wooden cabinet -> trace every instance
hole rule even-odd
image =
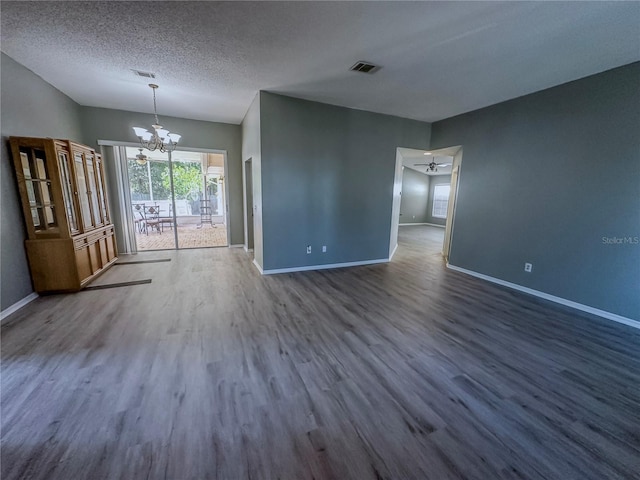
[[[110,220],[102,160],[99,154],[89,147],[65,140],[21,137],[10,137],[10,143],[28,236],[25,244],[35,290],[39,292],[62,291],[78,291],[118,260],[113,226]]]

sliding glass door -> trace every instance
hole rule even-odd
[[[131,202],[136,242],[138,251],[226,246],[227,240],[224,194],[224,155],[214,154],[184,151],[176,151],[168,153],[142,151],[146,158],[136,157],[140,152],[137,148],[126,147]]]
[[[127,147],[128,172],[132,211],[138,251],[170,249],[176,248],[176,242],[175,233],[172,228],[173,224],[173,203],[168,153],[152,152],[145,153],[146,159],[135,158],[139,151],[134,148]]]

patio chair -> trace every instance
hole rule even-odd
[[[134,225],[138,233],[144,233],[146,230],[145,217],[144,213],[145,203],[139,204],[132,204],[133,209]]]
[[[169,215],[167,216],[161,216],[157,219],[159,220],[162,231],[163,231],[165,225],[167,224],[173,229],[175,225],[173,215],[172,208],[173,208],[171,204],[169,204]]]
[[[160,222],[159,216],[160,210],[158,205],[154,205],[146,206],[145,204],[144,208],[145,226],[147,236],[149,232],[149,228],[154,229],[159,233],[161,233]]]

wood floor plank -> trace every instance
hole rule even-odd
[[[396,480],[415,479],[541,480],[640,479],[640,330],[584,314],[446,269],[440,253],[443,230],[429,226],[401,227],[399,247],[391,263],[351,268],[261,276],[241,249],[214,249],[167,252],[143,254],[127,259],[128,266],[106,272],[97,283],[105,285],[150,277],[152,284],[39,298],[5,320],[1,328],[1,479],[169,479]]]

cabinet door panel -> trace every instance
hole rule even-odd
[[[107,244],[108,239],[105,237],[100,239],[99,243],[101,262],[102,266],[106,265],[109,261],[108,255]]]
[[[97,186],[98,200],[100,208],[100,214],[104,225],[110,223],[109,212],[107,203],[106,192],[106,186],[104,176],[104,165],[102,159],[100,155],[96,155],[96,174]]]
[[[92,275],[91,262],[87,246],[82,247],[84,248],[76,249],[75,252],[77,269],[81,283]]]
[[[99,205],[99,190],[96,178],[96,167],[94,157],[91,155],[85,155],[86,161],[86,167],[88,191],[92,216],[92,224],[95,226],[101,226],[103,223],[101,213],[101,209]]]
[[[82,153],[78,152],[74,154],[75,170],[78,197],[80,206],[80,210],[83,228],[85,231],[90,230],[94,227],[92,221],[89,193],[86,176],[84,159]]]
[[[69,154],[67,151],[58,150],[57,152],[59,169],[61,180],[61,188],[63,193],[63,197],[65,205],[65,212],[67,216],[68,223],[71,234],[76,234],[79,232],[75,201],[75,197],[73,193],[75,190],[72,179],[72,171]]]
[[[107,238],[107,244],[108,260],[111,261],[116,257],[116,251],[115,236],[112,230]]]
[[[93,275],[103,267],[100,253],[99,242],[97,241],[92,243],[88,245],[89,254],[91,262],[91,269]]]
[[[32,223],[34,230],[38,232],[55,229],[57,226],[57,220],[55,216],[55,206],[53,200],[52,186],[46,162],[46,156],[44,150],[33,148],[21,147],[20,156],[24,186],[31,215]]]

